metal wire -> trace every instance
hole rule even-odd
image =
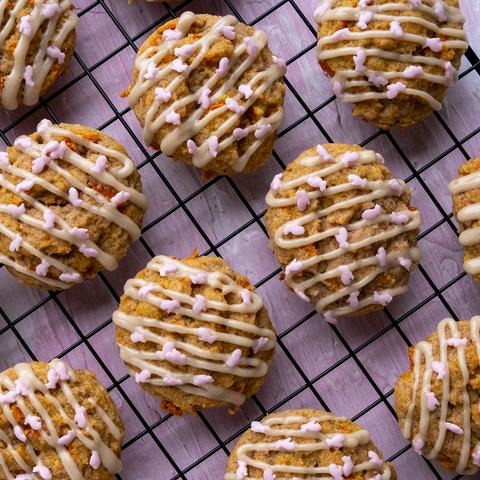
[[[221,177],[212,179],[184,198],[180,196],[155,162],[160,153],[149,154],[142,141],[134,133],[124,118],[131,109],[118,110],[94,76],[96,70],[122,51],[128,48],[138,51],[136,42],[159,25],[174,17],[192,1],[187,0],[174,7],[165,3],[167,13],[133,36],[128,33],[104,0],[96,0],[79,12],[80,17],[97,8],[102,9],[109,17],[124,38],[124,42],[104,57],[89,67],[76,51],[75,58],[82,70],[77,76],[7,125],[0,129],[0,137],[6,144],[11,145],[6,135],[31,115],[42,109],[46,110],[54,123],[59,121],[49,103],[86,77],[90,80],[111,110],[111,118],[98,127],[101,131],[117,121],[122,124],[146,159],[138,166],[141,171],[147,164],[153,169],[175,200],[175,204],[143,228],[143,235],[178,210],[183,211],[209,247],[202,255],[214,254],[221,257],[219,248],[254,224],[268,237],[262,220],[265,210],[257,214],[232,178],[225,179],[250,214],[249,220],[214,244],[190,210],[189,203],[219,181]],[[313,310],[278,335],[278,345],[304,383],[298,388],[269,408],[265,407],[258,398],[254,396],[254,401],[262,416],[281,407],[308,389],[325,410],[331,410],[315,386],[317,382],[351,359],[363,374],[377,395],[377,399],[352,417],[355,421],[382,403],[396,420],[395,412],[389,400],[394,390],[383,393],[361,361],[359,354],[384,335],[394,329],[408,346],[412,344],[402,327],[404,321],[433,300],[438,299],[453,318],[457,319],[455,313],[444,296],[444,292],[466,275],[462,273],[439,288],[421,265],[419,271],[434,292],[397,318],[386,308],[385,313],[390,323],[361,344],[353,349],[335,325],[330,326],[347,353],[341,358],[313,378],[309,379],[284,341],[294,331],[310,320],[316,314]],[[80,346],[88,350],[105,372],[110,382],[109,391],[117,390],[142,425],[142,430],[123,444],[122,449],[128,448],[146,436],[150,437],[171,465],[175,473],[169,480],[186,479],[187,474],[204,461],[219,451],[229,454],[229,443],[236,440],[248,427],[243,428],[222,440],[206,417],[200,413],[199,417],[216,441],[216,446],[184,468],[178,465],[171,454],[154,432],[157,427],[170,419],[171,415],[167,414],[151,424],[145,419],[126,393],[123,385],[129,375],[116,379],[91,343],[92,338],[107,328],[112,322],[111,318],[96,327],[89,334],[84,334],[63,304],[57,292],[50,292],[47,296],[15,318],[10,318],[0,304],[0,314],[6,325],[0,329],[0,336],[11,332],[33,361],[38,359],[17,328],[24,319],[51,301],[55,304],[76,333],[79,339],[56,356],[62,358]],[[419,168],[415,167],[390,132],[378,131],[360,143],[363,146],[382,136],[387,138],[410,171],[405,181],[410,182],[416,179],[440,213],[442,218],[419,235],[420,240],[445,224],[457,234],[451,213],[446,212],[421,175],[456,149],[468,160],[464,144],[480,132],[480,126],[458,139],[439,113],[435,113],[436,118],[454,144]],[[330,136],[316,116],[320,111],[335,100],[333,96],[311,110],[289,80],[287,73],[286,86],[304,110],[303,115],[279,133],[280,138],[310,119],[325,138],[331,142]],[[311,44],[287,60],[287,64],[291,64],[316,47],[316,32],[294,0],[281,0],[249,23],[254,25],[270,16],[287,3],[311,33]],[[460,76],[460,81],[468,75],[480,75],[480,59],[470,47],[465,55],[470,65]],[[106,277],[100,272],[99,277],[115,300],[120,299]],[[279,267],[257,282],[256,287],[260,287],[280,273]],[[223,0],[231,12],[241,21],[246,23],[231,0]],[[441,474],[428,459],[423,459],[436,479],[442,479]],[[412,447],[408,444],[393,454],[389,460],[397,459]],[[156,253],[142,235],[140,241],[151,257]],[[273,156],[283,170],[286,162],[274,151]],[[116,476],[120,480],[138,480],[120,476]],[[456,475],[455,480],[463,477]]]

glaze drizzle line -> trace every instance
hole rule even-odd
[[[370,440],[370,435],[368,431],[360,429],[352,433],[336,432],[322,433],[322,426],[323,422],[342,421],[348,421],[348,418],[336,417],[331,414],[324,414],[313,418],[289,414],[275,415],[251,424],[252,431],[270,437],[282,437],[278,440],[241,444],[236,451],[236,459],[238,466],[237,473],[226,473],[224,480],[253,480],[260,477],[249,476],[249,467],[263,471],[262,479],[267,480],[281,480],[285,478],[282,474],[295,474],[302,475],[301,479],[328,480],[342,478],[356,472],[372,472],[371,480],[390,480],[392,475],[388,463],[377,457],[376,452],[369,452],[376,461],[368,461],[355,465],[351,461],[350,457],[343,456],[344,465],[331,464],[327,466],[296,466],[294,461],[283,464],[269,464],[262,460],[254,458],[256,452],[279,452],[295,454],[303,452],[310,453],[319,451],[345,448],[352,449],[368,444]],[[332,472],[337,472],[336,477]]]
[[[267,35],[262,31],[258,30],[235,48],[231,56],[222,58],[216,72],[198,89],[185,97],[172,101],[179,86],[187,80],[193,71],[200,67],[211,46],[223,37],[233,39],[238,21],[234,16],[223,16],[205,32],[203,36],[192,43],[178,48],[178,42],[188,35],[197,18],[192,12],[185,12],[178,18],[175,30],[166,30],[159,45],[149,47],[135,59],[135,68],[138,72],[138,77],[129,95],[129,105],[133,109],[150,88],[158,84],[175,70],[179,74],[164,88],[156,88],[155,99],[145,115],[144,135],[145,143],[151,144],[157,132],[167,123],[175,126],[162,140],[160,148],[166,155],[172,155],[183,144],[187,144],[194,165],[203,169],[221,152],[229,146],[251,134],[255,135],[255,141],[230,167],[238,173],[244,170],[250,158],[270,135],[274,134],[283,121],[284,111],[282,107],[270,116],[260,120],[244,129],[238,127],[241,118],[263,93],[283,77],[287,68],[283,60],[273,57],[274,64],[252,77],[246,84],[238,85],[241,77],[252,66],[268,43]],[[226,114],[230,116],[198,146],[192,139],[220,116]],[[180,119],[177,112],[191,104],[198,105],[188,117]],[[238,92],[217,108],[209,110],[210,105],[217,105],[232,87]],[[159,66],[169,54],[177,58],[163,69]]]
[[[132,333],[131,340],[135,342],[152,341],[158,346],[157,352],[150,352],[120,344],[120,353],[132,376],[135,375],[138,382],[145,382],[158,386],[176,386],[186,393],[216,400],[221,400],[240,406],[245,400],[245,396],[241,393],[217,386],[213,375],[194,375],[175,368],[175,364],[186,365],[208,371],[234,375],[246,378],[262,378],[267,372],[268,366],[266,362],[256,356],[259,351],[270,350],[275,347],[276,339],[274,331],[224,316],[227,312],[255,315],[263,308],[263,301],[257,294],[241,287],[228,275],[192,267],[166,256],[157,256],[148,263],[147,269],[158,272],[163,276],[174,278],[187,278],[195,284],[207,285],[221,291],[223,296],[234,295],[237,303],[230,304],[208,299],[199,295],[195,297],[176,291],[163,288],[158,284],[137,278],[128,280],[123,293],[134,300],[145,302],[169,313],[174,313],[194,320],[235,329],[237,333],[225,333],[217,332],[205,327],[190,327],[149,317],[131,315],[119,310],[115,311],[112,318],[116,325]],[[204,342],[210,344],[219,341],[232,345],[232,351],[228,353],[214,353],[210,350],[155,333],[154,328],[181,335],[194,335]],[[242,356],[239,347],[251,347],[253,355],[248,357]],[[160,360],[170,362],[168,367],[158,365]],[[252,339],[247,334],[257,338]]]
[[[357,7],[333,7],[334,0],[322,0],[315,13],[315,19],[318,24],[324,21],[357,21],[356,25],[363,31],[354,32],[344,28],[319,40],[317,56],[320,61],[346,56],[352,56],[356,68],[337,71],[332,79],[333,91],[342,103],[355,103],[375,99],[393,99],[400,93],[420,97],[435,110],[441,110],[441,103],[427,92],[422,89],[408,87],[401,79],[423,79],[433,83],[448,86],[452,85],[457,77],[457,71],[449,61],[442,60],[439,56],[402,54],[388,50],[347,46],[343,47],[324,48],[341,41],[375,39],[394,39],[424,46],[426,52],[439,53],[445,47],[451,49],[466,50],[468,46],[465,34],[461,28],[442,26],[448,22],[460,23],[463,27],[465,19],[459,8],[448,6],[444,0],[431,0],[399,2],[376,4],[368,1],[359,3]],[[407,64],[403,71],[393,72],[372,70],[366,67],[365,63],[370,56]],[[406,33],[401,26],[406,24],[415,24],[426,28],[435,37]],[[390,22],[390,30],[373,30],[368,27],[371,22]],[[424,70],[424,66],[437,67],[443,71],[443,75],[428,73]],[[372,90],[359,93],[348,92],[352,87],[370,87]],[[430,15],[430,19],[410,15],[411,11]],[[377,90],[385,86],[383,92]]]
[[[326,208],[311,212],[284,224],[274,233],[273,240],[277,246],[283,249],[292,249],[304,247],[332,237],[336,239],[339,247],[321,255],[316,255],[304,260],[295,259],[285,268],[285,282],[302,300],[309,301],[306,291],[319,283],[332,278],[339,278],[343,286],[337,291],[319,299],[315,305],[315,309],[324,314],[327,321],[334,322],[337,317],[353,313],[372,304],[386,305],[395,296],[405,293],[408,289],[408,285],[384,290],[362,298],[358,298],[362,289],[382,273],[401,264],[407,269],[420,260],[420,250],[415,246],[399,252],[386,252],[381,246],[376,255],[356,261],[333,270],[317,274],[306,280],[298,280],[296,275],[322,262],[339,258],[346,252],[365,248],[376,243],[383,244],[401,234],[417,229],[422,221],[417,210],[407,210],[386,215],[376,201],[389,197],[398,197],[406,191],[406,184],[401,180],[394,179],[379,181],[369,181],[350,175],[348,183],[329,187],[323,179],[350,166],[377,163],[380,157],[373,151],[348,152],[337,158],[333,158],[324,147],[318,145],[316,155],[302,158],[301,164],[305,166],[319,166],[318,170],[288,181],[282,181],[282,175],[276,176],[266,197],[266,202],[269,208],[281,208],[296,205],[298,211],[304,211],[313,199],[358,190],[359,194],[354,197],[336,203]],[[305,235],[306,226],[335,212],[366,202],[374,202],[375,208],[364,212],[361,220],[342,227],[336,227],[310,235]],[[371,225],[385,223],[389,225],[388,230],[354,243],[348,241],[349,233]],[[369,266],[375,266],[374,271],[356,281],[354,271]],[[286,198],[278,194],[295,189],[297,195]],[[333,308],[332,304],[343,299],[347,300],[347,305]],[[317,189],[309,192],[301,188],[308,185]]]
[[[118,265],[117,260],[89,239],[88,230],[71,227],[62,216],[31,196],[28,192],[35,187],[40,187],[69,202],[77,208],[82,209],[113,222],[128,233],[135,240],[140,237],[141,230],[130,218],[119,210],[114,198],[119,194],[145,212],[148,206],[148,200],[144,195],[127,186],[122,182],[135,171],[135,164],[126,154],[87,139],[66,129],[54,125],[48,120],[42,120],[36,130],[41,135],[42,143],[35,142],[29,136],[19,136],[15,142],[15,148],[32,158],[32,166],[30,170],[19,168],[11,164],[7,152],[0,152],[0,186],[22,198],[22,204],[17,207],[13,205],[0,204],[0,212],[11,216],[24,224],[47,232],[52,236],[75,245],[85,256],[94,257],[105,269],[114,270]],[[17,234],[0,222],[0,233],[6,236],[12,241],[18,240],[18,248],[22,248],[38,258],[38,263],[32,270],[19,261],[0,253],[0,262],[47,285],[62,289],[70,287],[72,283],[80,283],[83,279],[82,275],[59,260],[38,250],[25,238],[18,239]],[[95,180],[116,190],[118,194],[109,200],[60,166],[59,160],[75,166]],[[48,169],[61,175],[70,187],[68,192],[64,192],[48,181],[46,176],[40,174]],[[68,140],[98,154],[97,160],[95,164],[71,149],[65,141],[58,141],[53,138]],[[107,168],[109,158],[121,162],[121,168]],[[61,273],[53,279],[48,273],[49,267],[55,267]],[[39,212],[41,219],[25,212],[25,207],[32,208]],[[9,180],[1,172],[15,176],[16,184]]]

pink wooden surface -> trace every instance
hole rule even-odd
[[[126,447],[123,453],[124,469],[120,477],[126,480],[167,480],[179,474],[158,447],[159,441],[180,470],[187,469],[182,478],[193,480],[221,480],[232,438],[262,411],[252,399],[233,417],[222,411],[208,411],[201,417],[166,418],[155,401],[124,376],[126,372],[113,341],[111,316],[125,281],[149,260],[149,252],[137,241],[117,271],[51,298],[47,293],[19,286],[2,267],[0,271],[0,330],[0,370],[32,358],[17,339],[23,337],[36,358],[46,360],[66,352],[65,358],[75,367],[92,369],[107,387],[121,378],[121,391],[115,386],[111,391],[126,424]],[[343,322],[337,327],[342,339],[316,314],[293,329],[289,329],[312,310],[288,292],[275,275],[259,287],[282,341],[265,385],[257,397],[266,410],[287,398],[281,408],[321,407],[318,394],[330,410],[353,417],[367,409],[358,421],[372,432],[373,438],[387,457],[395,454],[406,445],[395,420],[378,392],[389,394],[385,401],[392,403],[391,390],[398,375],[407,368],[406,341],[385,313]],[[480,77],[472,70],[449,92],[439,119],[433,116],[414,128],[376,137],[368,146],[384,154],[388,164],[399,177],[408,178],[415,191],[415,204],[423,211],[423,230],[438,226],[420,240],[423,250],[422,271],[414,272],[410,292],[388,308],[392,318],[403,317],[400,328],[413,344],[431,332],[441,318],[449,315],[447,304],[460,319],[480,313],[478,287],[466,276],[449,286],[462,272],[462,254],[451,226],[441,218],[452,211],[447,184],[467,155],[472,156],[480,154],[480,134],[468,136],[480,126]],[[128,7],[126,0],[74,0],[79,10],[86,9],[79,24],[77,52],[81,61],[74,59],[67,75],[48,94],[50,112],[63,121],[82,123],[95,128],[108,123],[105,131],[122,141],[139,165],[146,157],[117,117],[119,111],[132,131],[141,139],[140,127],[118,94],[128,85],[134,54],[126,35],[140,45],[157,20],[168,13],[166,6],[139,2]],[[145,190],[152,203],[144,224],[163,218],[146,231],[143,237],[155,254],[189,255],[195,246],[206,252],[210,244],[185,213],[190,212],[220,253],[232,266],[258,283],[277,268],[277,263],[269,249],[265,234],[226,178],[215,181],[202,193],[193,196],[183,208],[148,162],[141,169]],[[305,117],[301,123],[280,137],[274,150],[285,163],[309,146],[326,141],[308,113],[315,109],[315,116],[332,140],[357,144],[375,132],[374,127],[351,117],[350,108],[333,101],[317,112],[316,108],[332,96],[329,83],[316,64],[313,48],[289,65],[288,80],[305,102],[308,112],[289,89],[287,95],[284,129]],[[279,6],[256,24],[270,34],[270,46],[277,55],[290,59],[315,41],[314,35],[299,15],[300,10],[311,23],[316,0],[230,0],[245,21],[250,22],[273,7]],[[256,174],[235,178],[234,183],[257,214],[265,210],[264,196],[272,176],[281,170],[274,158]],[[181,199],[189,198],[203,183],[197,171],[161,156],[153,160]],[[0,126],[10,142],[18,135],[32,131],[39,120],[49,114],[44,107],[10,113],[0,112]],[[431,479],[438,478],[410,448],[394,461],[400,479]],[[480,55],[480,0],[462,0],[470,44]],[[185,7],[196,12],[231,14],[229,7],[223,0],[195,0]],[[223,238],[250,222],[247,228],[224,243]],[[424,186],[436,197],[444,212],[435,207]],[[445,151],[449,152],[430,168],[422,168]],[[443,121],[460,142],[463,152],[442,125]],[[113,103],[113,111],[95,85],[94,80]],[[407,155],[410,165],[399,155],[394,143]],[[100,365],[91,352],[97,352],[109,372]],[[454,478],[436,465],[442,479]],[[425,299],[430,300],[411,315],[410,311]],[[15,331],[6,328],[6,317],[14,323]],[[118,19],[121,29],[116,26],[106,9]],[[305,387],[305,379],[314,380],[312,387]],[[471,66],[464,58],[462,72]],[[103,61],[114,49],[117,53],[107,61]],[[225,448],[219,447],[218,441],[229,442]],[[198,459],[203,460],[193,468],[187,468]],[[87,75],[83,67],[90,68],[92,79]],[[21,118],[20,122],[10,129],[11,122]],[[145,434],[146,425],[155,427]],[[422,171],[416,177],[412,168]]]

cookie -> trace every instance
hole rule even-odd
[[[141,191],[141,182],[134,163],[127,155],[123,147],[104,133],[79,125],[62,124],[54,125],[48,120],[41,120],[34,134],[17,137],[13,147],[8,147],[6,152],[0,152],[0,260],[17,279],[26,285],[54,290],[63,290],[92,277],[102,269],[114,270],[132,242],[140,237],[143,214],[149,203]]]
[[[0,34],[0,106],[11,111],[22,105],[32,106],[36,104],[39,99],[65,70],[73,54],[75,48],[76,36],[75,32],[78,20],[74,7],[69,0],[38,0],[34,1],[18,0],[3,0],[0,5],[0,23],[2,27]]]
[[[158,255],[133,279],[127,281],[119,308],[113,315],[120,354],[130,373],[145,390],[164,401],[162,406],[173,413],[193,413],[204,408],[231,405],[233,412],[261,387],[274,351],[276,336],[262,300],[255,292],[248,279],[231,270],[224,260],[216,257],[194,257],[182,260]]]
[[[439,111],[447,88],[454,84],[458,77],[457,71],[460,66],[462,57],[468,46],[463,28],[465,19],[460,10],[458,0],[397,0],[391,3],[384,0],[322,0],[314,15],[318,25],[318,59],[322,68],[331,78],[334,93],[341,102],[354,104],[353,114],[377,125],[380,129],[388,129],[396,125],[404,127],[417,123],[435,111]]]
[[[285,89],[282,78],[286,70],[285,62],[272,55],[267,45],[268,39],[264,32],[242,24],[233,16],[221,17],[185,12],[177,19],[169,21],[150,36],[137,53],[131,86],[124,93],[144,129],[144,139],[147,144],[176,160],[181,160],[211,173],[233,175],[242,172],[252,172],[265,163],[271,153],[277,130],[284,118],[283,104]]]
[[[410,206],[411,193],[402,180],[395,179],[379,154],[355,145],[328,144],[307,150],[291,163],[283,174],[276,175],[266,198],[268,210],[265,218],[273,249],[284,271],[285,284],[303,300],[312,302],[327,321],[334,323],[337,317],[359,315],[382,309],[396,296],[407,292],[410,272],[420,260],[420,253],[415,243],[421,221],[419,210]]]
[[[0,446],[1,469],[0,479],[26,480],[36,478],[46,480],[111,480],[121,470],[120,451],[125,429],[114,402],[92,372],[72,369],[64,362],[57,359],[49,362],[20,363],[0,374],[1,400],[0,420],[2,439]]]
[[[460,167],[459,172],[459,177],[450,183],[449,189],[452,195],[454,214],[460,224],[460,230],[459,241],[465,247],[464,264],[464,270],[478,282],[480,282],[480,156],[475,159],[470,160]]]
[[[446,319],[440,322],[436,331],[427,339],[410,348],[409,355],[411,364],[409,371],[400,376],[395,387],[395,404],[402,433],[413,445],[415,451],[429,459],[435,459],[448,470],[467,475],[478,473],[480,465],[480,406],[479,399],[480,387],[479,383],[480,333],[480,316],[475,316],[469,321],[464,320],[456,322],[452,319]]]
[[[372,442],[369,432],[347,418],[322,411],[302,409],[280,412],[269,415],[260,422],[252,422],[251,428],[241,436],[229,458],[225,480],[243,480],[254,479],[273,480],[277,478],[295,480],[318,478],[338,480],[346,478],[358,480],[393,480],[397,478],[393,465],[384,461],[381,454]]]

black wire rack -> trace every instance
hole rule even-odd
[[[458,318],[445,293],[466,276],[461,272],[439,288],[424,265],[420,265],[419,270],[431,293],[397,315],[389,308],[384,311],[388,321],[368,338],[353,346],[340,326],[329,325],[333,336],[342,348],[343,354],[314,376],[308,375],[297,360],[295,349],[289,340],[291,334],[310,322],[309,328],[317,328],[313,323],[319,319],[315,311],[309,311],[278,334],[278,348],[300,380],[300,384],[270,405],[264,405],[257,395],[252,400],[255,412],[235,431],[222,436],[209,414],[199,413],[196,422],[200,422],[212,438],[213,446],[200,455],[191,457],[191,461],[177,462],[171,446],[167,446],[158,430],[165,423],[182,421],[168,414],[146,415],[134,400],[129,385],[130,378],[123,371],[119,378],[112,368],[109,359],[103,358],[95,343],[98,334],[113,337],[111,316],[87,332],[71,313],[59,293],[52,291],[18,315],[8,315],[0,298],[0,316],[4,321],[0,326],[0,351],[5,352],[12,351],[11,343],[23,350],[25,359],[37,360],[37,356],[22,329],[22,321],[46,306],[55,306],[54,311],[65,317],[56,319],[60,323],[66,321],[78,338],[55,356],[64,358],[80,350],[97,362],[102,371],[102,378],[119,403],[127,405],[139,426],[136,432],[127,439],[122,447],[124,454],[135,445],[147,442],[163,456],[168,466],[153,473],[128,472],[117,475],[118,480],[174,480],[179,479],[204,480],[217,480],[219,473],[212,477],[196,468],[212,458],[223,466],[234,442],[249,426],[249,422],[260,418],[270,412],[295,405],[296,399],[306,391],[317,405],[311,407],[331,410],[318,384],[332,372],[353,362],[373,390],[375,399],[352,416],[355,421],[366,416],[380,405],[384,406],[385,414],[395,421],[396,415],[392,403],[393,389],[383,391],[371,374],[364,359],[366,350],[380,338],[394,331],[402,338],[404,350],[412,344],[403,326],[405,321],[433,301],[438,301],[451,317]],[[12,143],[14,129],[21,128],[22,122],[46,112],[53,122],[63,121],[55,113],[54,101],[84,79],[88,79],[110,110],[108,121],[94,127],[104,130],[119,121],[145,159],[137,165],[141,173],[147,169],[157,177],[174,201],[163,213],[144,226],[140,243],[150,257],[162,252],[147,242],[148,232],[177,212],[182,211],[207,247],[201,254],[222,256],[222,251],[228,243],[253,226],[258,227],[267,242],[267,232],[262,220],[266,210],[255,208],[234,179],[219,177],[206,181],[193,191],[184,196],[165,173],[158,161],[160,154],[149,151],[127,120],[129,108],[119,109],[96,77],[96,71],[100,69],[118,54],[130,47],[135,53],[143,38],[157,27],[196,3],[188,0],[175,5],[164,4],[164,14],[152,22],[150,17],[146,22],[145,28],[133,35],[129,34],[120,19],[115,16],[113,5],[127,0],[96,0],[85,6],[79,13],[80,18],[93,11],[107,16],[118,30],[122,42],[106,55],[90,66],[77,51],[75,59],[81,69],[53,93],[46,96],[35,107],[21,111],[19,115],[0,126],[0,137],[7,146]],[[418,168],[391,132],[375,131],[361,142],[362,147],[382,138],[387,140],[406,167],[405,182],[419,184],[441,216],[420,234],[419,241],[444,227],[455,235],[457,230],[451,213],[445,210],[436,194],[425,180],[423,174],[456,150],[465,159],[470,158],[464,145],[480,132],[480,126],[472,129],[460,139],[455,135],[440,112],[434,115],[450,145]],[[248,213],[246,220],[220,239],[212,240],[191,208],[190,203],[221,181],[227,182],[237,201],[241,203]],[[241,21],[254,25],[267,21],[282,7],[288,6],[309,31],[311,42],[287,60],[287,65],[291,65],[314,50],[316,45],[316,30],[295,0],[280,0],[249,22],[245,22],[233,0],[219,0],[213,4],[222,4],[222,14],[227,10]],[[333,95],[311,109],[289,78],[288,72],[285,81],[289,93],[301,107],[302,115],[279,133],[280,139],[306,122],[312,122],[320,134],[329,142],[333,139],[322,123],[320,113],[335,101]],[[480,59],[470,47],[466,54],[467,65],[460,74],[460,82],[469,77],[480,83]],[[425,468],[416,478],[446,479],[446,473],[426,459],[422,459]],[[99,280],[106,288],[115,303],[119,300],[118,288],[112,285],[112,276],[100,273]],[[255,286],[260,289],[277,278],[281,270],[277,267],[258,281]],[[405,442],[389,457],[393,462],[410,451],[411,446]],[[272,162],[277,162],[280,170],[292,159],[283,158],[275,151]],[[271,311],[271,316],[275,322],[275,312]],[[455,480],[463,477],[450,475]],[[8,364],[8,357],[1,362]],[[188,445],[179,446],[187,450]]]

